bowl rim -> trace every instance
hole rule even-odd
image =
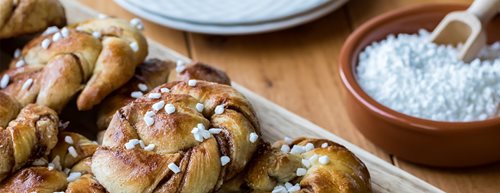
[[[496,125],[500,125],[500,116],[484,120],[465,122],[455,122],[439,121],[411,116],[394,110],[380,103],[371,97],[361,88],[356,79],[354,69],[351,63],[353,59],[352,55],[355,53],[358,46],[367,34],[371,33],[372,30],[391,22],[392,18],[396,18],[419,13],[423,10],[430,11],[436,11],[445,7],[455,9],[462,9],[467,7],[467,4],[455,3],[427,3],[425,4],[413,5],[390,11],[375,17],[367,21],[358,27],[354,31],[345,41],[341,49],[339,59],[339,73],[342,84],[361,106],[377,116],[391,122],[399,125],[406,129],[421,132],[434,133],[468,133],[472,130],[479,132],[490,129]]]

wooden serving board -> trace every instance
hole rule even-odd
[[[285,137],[285,136],[294,138],[302,136],[324,138],[334,141],[345,146],[359,157],[365,163],[369,170],[372,180],[372,186],[375,192],[393,192],[402,193],[406,192],[410,193],[419,192],[444,192],[439,189],[406,172],[377,157],[372,154],[324,129],[301,117],[275,104],[245,88],[234,82],[231,84],[249,99],[256,111],[263,129],[263,136],[265,140],[272,142]],[[99,13],[73,0],[62,0],[67,12],[69,22],[72,23],[96,17]],[[149,58],[158,58],[166,60],[183,60],[189,63],[190,59],[162,45],[151,40],[148,40],[149,46]]]

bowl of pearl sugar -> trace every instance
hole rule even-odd
[[[472,62],[465,63],[457,58],[457,51],[461,45],[435,45],[430,40],[430,34],[448,12],[467,9],[468,5],[456,4],[425,4],[407,7],[389,12],[369,20],[354,31],[345,42],[340,54],[339,72],[343,87],[343,98],[350,119],[366,138],[386,151],[402,159],[412,162],[431,166],[454,167],[475,166],[500,161],[500,16],[498,15],[486,27],[488,38],[488,44]]]

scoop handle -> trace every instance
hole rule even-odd
[[[499,11],[500,13],[500,0],[475,0],[472,4],[466,11],[475,15],[480,19],[483,24],[488,23]]]

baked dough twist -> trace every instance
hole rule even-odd
[[[225,182],[234,177],[243,170],[260,143],[260,127],[252,107],[244,96],[229,86],[199,80],[195,82],[191,81],[172,82],[154,89],[148,94],[134,101],[116,112],[104,136],[102,147],[98,148],[92,159],[92,171],[100,183],[110,192],[211,192],[216,190]],[[210,130],[208,128],[221,128]]]
[[[63,7],[58,0],[0,0],[0,39],[15,37],[27,34],[30,34],[43,31],[50,26],[64,26],[66,22],[65,12]]]
[[[296,184],[300,190],[293,191],[304,193],[308,192],[321,193],[343,192],[346,193],[357,192],[362,193],[371,191],[370,175],[366,167],[356,156],[343,146],[325,139],[299,138],[288,144],[284,141],[279,141],[273,144],[273,148],[262,148],[252,161],[247,171],[240,180],[244,181],[244,186],[239,185],[238,187],[247,187],[245,191],[256,192],[286,192]],[[287,147],[291,147],[290,151],[286,153]],[[238,192],[243,190],[239,189]]]
[[[112,18],[91,20],[73,25],[53,33],[42,35],[34,39],[23,48],[20,56],[11,62],[10,69],[5,73],[9,78],[9,82],[4,91],[20,101],[24,105],[35,103],[47,106],[60,112],[67,102],[81,90],[77,100],[77,106],[79,110],[88,110],[103,100],[107,95],[127,82],[133,76],[135,68],[143,61],[147,54],[147,43],[140,31],[126,21]]]
[[[50,193],[58,191],[64,191],[67,193],[84,193],[88,192],[99,193],[106,193],[105,189],[95,180],[91,172],[90,166],[91,162],[91,157],[98,145],[78,134],[70,132],[63,132],[59,134],[59,141],[56,146],[49,155],[41,158],[33,162],[34,165],[22,169],[5,180],[0,188],[0,192],[25,192]],[[74,158],[68,150],[72,146],[77,154]],[[47,160],[51,160],[50,165]]]
[[[108,127],[113,115],[118,109],[135,100],[132,96],[132,93],[136,92],[142,95],[148,92],[153,88],[165,83],[175,81],[187,81],[191,79],[202,80],[223,84],[230,85],[230,80],[225,72],[203,63],[197,62],[189,64],[185,64],[181,61],[177,61],[177,69],[174,61],[165,61],[157,59],[149,59],[137,67],[134,77],[119,89],[114,92],[103,101],[99,109],[97,124],[100,130],[104,130]]]
[[[51,149],[56,145],[57,141],[58,125],[59,121],[56,112],[46,107],[39,105],[31,104],[21,109],[19,104],[13,99],[0,91],[0,182],[13,172],[16,171],[35,158],[49,154]],[[5,108],[9,108],[7,111]]]

